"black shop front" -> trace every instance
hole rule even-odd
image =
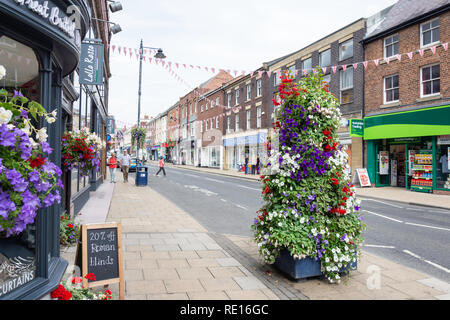
[[[90,22],[90,10],[85,0],[55,0],[51,1],[33,0],[1,0],[0,5],[0,64],[6,71],[6,75],[0,82],[0,87],[9,91],[17,90],[30,99],[39,102],[49,112],[57,110],[57,122],[51,125],[44,123],[37,124],[38,128],[47,126],[48,140],[54,151],[49,158],[54,163],[61,166],[61,137],[67,125],[71,121],[64,92],[75,92],[67,78],[76,68],[79,62],[81,41],[86,35]],[[22,235],[8,238],[0,237],[0,300],[31,300],[40,299],[56,288],[69,263],[60,257],[59,232],[59,222],[63,204],[57,204],[39,212],[34,223],[29,225]],[[78,98],[74,94],[72,100]]]

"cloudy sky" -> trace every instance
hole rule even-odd
[[[296,51],[363,17],[368,17],[393,4],[397,0],[369,0],[363,1],[343,0],[339,1],[331,0],[314,1],[294,0],[275,1],[263,0],[230,0],[226,1],[208,0],[120,0],[124,10],[110,14],[110,21],[120,24],[123,31],[113,36],[111,44],[116,46],[115,52],[111,54],[110,107],[109,113],[115,116],[119,128],[126,124],[130,125],[137,122],[139,69],[139,62],[134,55],[133,59],[118,53],[117,47],[139,48],[140,39],[144,40],[144,46],[162,48],[166,56],[167,61],[202,67],[173,69],[184,82],[179,81],[164,68],[147,61],[143,66],[141,109],[141,118],[145,115],[154,116],[170,107],[194,87],[215,75],[210,71],[206,71],[203,67],[250,71],[259,68],[263,63]]]

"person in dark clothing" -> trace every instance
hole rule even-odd
[[[260,164],[260,160],[259,156],[257,157],[256,166],[257,173],[259,176]]]
[[[245,158],[245,174],[249,173],[248,172],[248,165],[249,159],[247,155]]]

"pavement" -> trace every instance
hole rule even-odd
[[[130,176],[129,183],[124,183],[119,172],[117,184],[113,184],[107,181],[95,192],[76,218],[77,222],[85,224],[111,222],[119,222],[122,226],[125,291],[126,300],[313,300],[450,300],[450,284],[362,250],[357,269],[339,284],[330,284],[325,280],[317,278],[299,281],[291,280],[272,266],[264,263],[258,253],[257,246],[251,238],[210,232],[190,215],[150,187],[137,187]],[[61,247],[61,254],[70,264],[74,262],[76,247]],[[218,173],[218,169],[195,168],[184,166],[176,166],[192,170],[203,170]],[[442,206],[443,200],[425,199],[433,204]],[[369,191],[378,189],[362,189],[362,196],[373,196]],[[407,196],[395,195],[395,201],[409,200]],[[118,286],[112,285],[110,289],[118,298]],[[242,175],[236,172],[227,172],[227,175]],[[374,196],[385,196],[380,192]],[[414,194],[415,197],[428,195]]]

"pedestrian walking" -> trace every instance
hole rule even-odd
[[[155,176],[158,176],[159,172],[163,171],[164,176],[166,176],[166,174],[164,166],[165,165],[164,160],[163,158],[160,158],[159,165],[159,169]]]
[[[110,157],[108,162],[110,173],[110,182],[112,183],[116,183],[115,179],[115,175],[117,166],[117,160],[116,155],[114,152],[111,157]]]
[[[122,169],[124,182],[127,183],[128,181],[128,173],[130,165],[131,159],[131,157],[127,154],[127,150],[124,150],[124,152],[120,160],[120,165]]]
[[[248,164],[249,160],[248,156],[245,156],[245,174],[249,173],[248,172]]]
[[[260,166],[260,160],[259,156],[257,157],[256,166],[257,173],[259,176]]]

